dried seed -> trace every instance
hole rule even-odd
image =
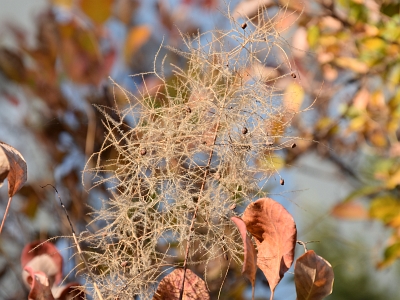
[[[245,127],[243,127],[242,130],[242,134],[247,134],[248,133],[248,129]]]
[[[236,208],[236,204],[235,203],[230,206],[230,210],[234,210]]]
[[[142,148],[140,151],[140,155],[144,156],[145,154],[146,156],[147,152],[146,148]]]
[[[291,73],[291,77],[294,78],[296,78],[297,77],[295,73]]]
[[[125,261],[121,263],[121,267],[126,267],[128,263],[129,262]]]
[[[247,23],[243,23],[241,26],[241,27],[244,31],[245,28],[247,28]]]
[[[187,107],[186,110],[187,113],[191,113],[191,108],[189,107]]]
[[[228,256],[225,252],[223,255],[225,260],[228,260]]]
[[[291,146],[291,148],[295,148],[297,146],[296,143],[293,143]]]
[[[280,185],[284,185],[284,179],[282,177],[280,180]]]

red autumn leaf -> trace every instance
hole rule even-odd
[[[29,244],[25,246],[21,254],[21,265],[23,268],[27,266],[31,268],[36,272],[40,271],[44,273],[49,279],[51,286],[55,283],[58,284],[62,279],[62,273],[63,259],[55,246],[51,243],[45,243],[41,245],[41,241],[37,241]],[[26,274],[24,274],[25,283],[28,283],[27,280]]]
[[[297,232],[295,223],[292,217],[282,205],[270,198],[261,198],[249,205],[246,209],[242,218],[246,225],[247,229],[255,238],[258,248],[257,263],[258,267],[262,270],[268,281],[271,291],[271,299],[273,299],[274,291],[277,285],[293,263]]]
[[[257,253],[252,242],[250,238],[247,234],[246,226],[243,220],[238,217],[233,216],[231,219],[235,224],[239,230],[244,244],[244,259],[242,271],[242,274],[249,279],[252,285],[253,295],[254,293],[254,289],[256,276],[257,266]]]
[[[331,265],[323,258],[315,254],[314,250],[309,250],[295,261],[294,275],[297,297],[298,300],[317,300],[322,299],[331,294],[334,280],[334,274]]]
[[[175,269],[174,271],[162,279],[152,300],[178,300],[180,295],[180,290],[184,269]],[[183,300],[206,300],[210,299],[206,286],[204,281],[194,273],[188,269],[186,271],[184,289]]]
[[[34,271],[31,267],[28,266],[24,268],[24,271],[28,272],[29,276],[28,277],[28,282],[30,286],[30,292],[28,298],[28,300],[54,300],[50,287],[50,284],[48,279],[46,275],[42,272],[38,271]]]

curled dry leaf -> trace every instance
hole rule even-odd
[[[268,281],[271,291],[271,299],[273,299],[274,291],[277,285],[293,263],[297,232],[295,223],[292,217],[289,213],[282,205],[270,198],[261,198],[248,206],[245,211],[242,218],[246,225],[247,229],[255,238],[258,250],[257,261],[258,267],[262,270]]]
[[[241,218],[233,216],[231,219],[235,224],[239,230],[244,244],[244,259],[242,271],[242,274],[249,279],[252,285],[252,289],[254,290],[256,276],[257,266],[257,253],[253,244],[250,238],[247,234],[246,224],[244,222]]]
[[[0,142],[0,185],[6,177],[8,180],[8,191],[9,197],[12,197],[22,186],[26,181],[27,179],[27,167],[26,162],[20,153],[14,148],[6,143]]]
[[[32,269],[36,272],[40,271],[40,272],[44,273],[51,283],[50,287],[54,283],[58,284],[62,279],[62,269],[63,261],[62,257],[55,246],[51,243],[45,243],[41,245],[41,241],[37,241],[29,244],[25,246],[21,254],[21,267],[28,267]],[[23,275],[25,284],[30,287],[29,280],[29,276],[24,271]]]
[[[323,258],[315,254],[314,250],[309,250],[295,261],[294,277],[296,289],[297,297],[298,300],[317,300],[322,299],[332,293],[332,290],[334,278],[333,270],[330,264]]]
[[[29,282],[31,290],[30,291],[28,298],[28,300],[54,300],[54,298],[51,291],[49,282],[47,276],[42,272],[38,271],[34,271],[31,267],[28,266],[24,268],[24,271],[28,272],[29,276]]]
[[[175,269],[174,271],[162,279],[152,300],[175,300],[179,299],[180,294],[180,290],[184,269]],[[194,273],[188,269],[186,271],[184,289],[183,300],[206,300],[210,299],[206,286],[204,281]]]

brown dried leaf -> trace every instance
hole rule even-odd
[[[323,258],[315,254],[314,250],[309,250],[295,261],[294,275],[297,297],[298,300],[319,300],[331,294],[334,280],[334,274],[331,265]]]
[[[26,181],[27,179],[27,167],[26,162],[20,153],[16,149],[9,145],[2,142],[0,142],[0,183],[3,182],[7,167],[7,163],[3,160],[7,159],[8,161],[9,171],[7,175],[8,183],[8,191],[9,197],[12,197],[22,186]]]
[[[239,230],[244,244],[244,259],[242,271],[242,275],[243,275],[249,279],[254,290],[257,267],[257,253],[253,244],[250,238],[247,234],[246,224],[244,222],[241,218],[233,216],[231,219],[235,224]]]
[[[271,299],[273,299],[274,291],[277,285],[293,263],[297,232],[295,223],[292,217],[282,205],[270,198],[261,198],[248,206],[245,211],[242,218],[246,225],[247,229],[255,238],[258,248],[257,265],[263,272],[269,283],[271,291]]]
[[[162,279],[152,300],[175,300],[179,299],[180,294],[180,290],[184,269],[175,269],[174,271]],[[206,286],[204,281],[194,273],[188,269],[186,271],[184,289],[183,300],[205,300],[210,299]]]

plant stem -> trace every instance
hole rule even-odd
[[[183,267],[184,271],[182,277],[182,281],[180,289],[180,293],[179,300],[183,299],[184,288],[185,278],[187,268],[187,264],[189,253],[190,243],[190,239],[192,235],[194,223],[197,216],[198,211],[201,200],[201,198],[209,172],[211,162],[214,151],[215,142],[217,137],[217,133],[220,126],[220,115],[217,124],[215,128],[213,140],[212,144],[212,148],[210,151],[202,183],[199,193],[198,201],[196,206],[191,220],[191,224],[189,230],[189,236],[186,247],[185,253],[185,257]]]
[[[8,212],[12,199],[12,197],[9,197],[9,198],[6,208],[3,218],[0,228],[0,235],[1,233],[3,228]]]

